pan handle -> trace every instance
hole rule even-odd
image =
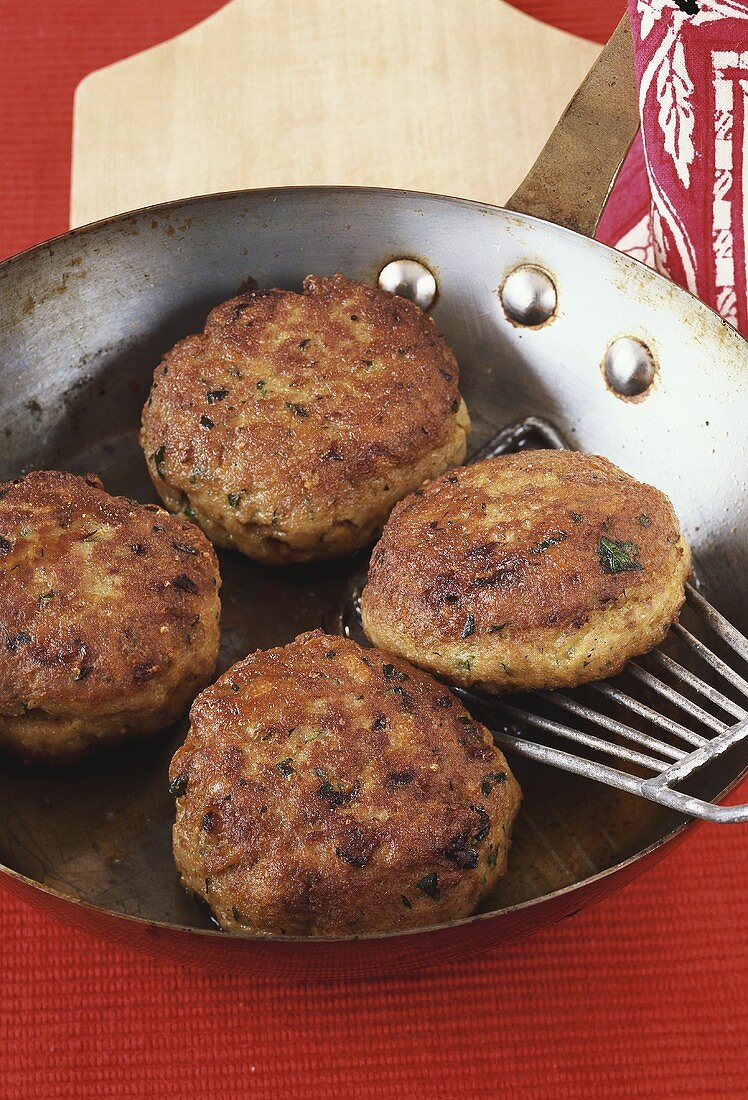
[[[630,22],[627,12],[564,112],[525,179],[505,205],[508,209],[536,216],[593,237],[616,176],[639,127],[638,95],[634,72]]]

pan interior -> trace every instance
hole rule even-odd
[[[108,490],[149,502],[155,499],[137,442],[138,419],[158,357],[178,338],[200,329],[208,310],[253,278],[260,284],[297,288],[305,274],[340,272],[371,283],[389,258],[414,255],[428,264],[440,285],[435,317],[461,362],[462,390],[474,419],[473,452],[509,421],[533,415],[547,416],[578,448],[602,453],[670,494],[691,541],[706,594],[745,629],[745,595],[735,591],[734,577],[746,559],[745,428],[738,413],[747,398],[745,344],[704,307],[638,265],[595,244],[520,215],[457,200],[375,191],[313,189],[232,195],[184,203],[104,223],[8,262],[0,268],[0,401],[5,435],[0,477],[48,466],[99,474]],[[0,771],[0,858],[6,866],[61,892],[119,913],[199,928],[210,927],[209,918],[179,889],[169,846],[173,809],[166,778],[170,756],[186,732],[184,724],[144,743],[124,746],[70,769],[35,768],[4,759]],[[525,793],[507,875],[484,910],[537,899],[608,869],[667,835],[681,820],[656,806],[582,779],[519,760],[512,761]],[[269,569],[229,551],[220,551],[223,591],[221,671],[253,649],[277,645],[340,616],[368,556],[328,564]],[[497,291],[507,274],[521,263],[540,264],[551,273],[558,289],[559,313],[543,330],[520,330],[503,316]],[[619,335],[633,335],[651,346],[659,368],[654,388],[643,402],[623,401],[608,391],[600,367],[607,345]],[[740,764],[732,760],[706,780],[705,794],[715,794],[736,777]]]

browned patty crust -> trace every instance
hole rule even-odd
[[[570,686],[616,674],[633,657],[659,644],[682,606],[691,557],[670,502],[661,491],[636,481],[604,458],[564,451],[533,451],[487,460],[440,477],[396,506],[374,551],[362,600],[363,626],[373,642],[455,682],[500,691]]]
[[[371,542],[394,503],[412,489],[464,458],[469,419],[458,391],[458,364],[432,320],[410,301],[337,275],[329,278],[307,277],[301,294],[276,288],[244,294],[213,309],[202,333],[183,340],[165,356],[155,373],[153,387],[143,414],[141,441],[154,485],[169,509],[195,518],[215,544],[234,547],[259,560],[274,563],[332,557],[353,551]]]
[[[97,477],[41,470],[0,485],[0,745],[29,760],[70,761],[93,748],[125,737],[149,734],[181,716],[214,671],[218,651],[219,577],[214,550],[197,527],[154,506],[107,495]]]
[[[469,914],[505,871],[510,833],[521,795],[519,787],[486,728],[473,720],[448,689],[405,662],[316,630],[281,648],[256,652],[234,666],[194,701],[187,741],[177,752],[170,768],[171,790],[178,796],[174,841],[175,859],[185,884],[207,901],[226,930],[301,935],[343,935],[429,925]]]

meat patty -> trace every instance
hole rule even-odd
[[[330,278],[307,277],[302,293],[273,289],[244,294],[213,309],[202,333],[179,342],[160,363],[143,416],[141,442],[155,487],[169,509],[195,519],[215,544],[234,547],[257,560],[273,564],[349,555],[373,540],[394,503],[414,488],[464,459],[469,418],[458,390],[458,365],[431,318],[407,300],[337,275]]]
[[[469,914],[505,872],[510,833],[522,793],[490,735],[444,686],[405,662],[316,630],[281,648],[256,652],[230,669],[192,704],[190,735],[171,761],[171,790],[178,798],[173,850],[183,882],[208,903],[223,929],[276,934],[334,936],[428,926]]]
[[[214,672],[218,652],[219,572],[213,549],[197,527],[158,508],[107,494],[96,476],[83,478],[57,471],[38,471],[0,485],[0,745],[27,760],[64,763],[125,737],[148,735],[180,717]]]
[[[373,553],[362,599],[363,624],[369,638],[376,644],[454,682],[496,692],[568,687],[614,675],[632,658],[660,644],[684,602],[684,584],[690,570],[690,553],[672,506],[663,493],[632,478],[604,458],[565,451],[541,450],[490,459],[438,478],[396,506]]]

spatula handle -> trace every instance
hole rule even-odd
[[[634,71],[630,22],[627,12],[567,107],[527,176],[506,204],[507,208],[539,217],[593,237],[614,181],[639,126],[638,95]]]

